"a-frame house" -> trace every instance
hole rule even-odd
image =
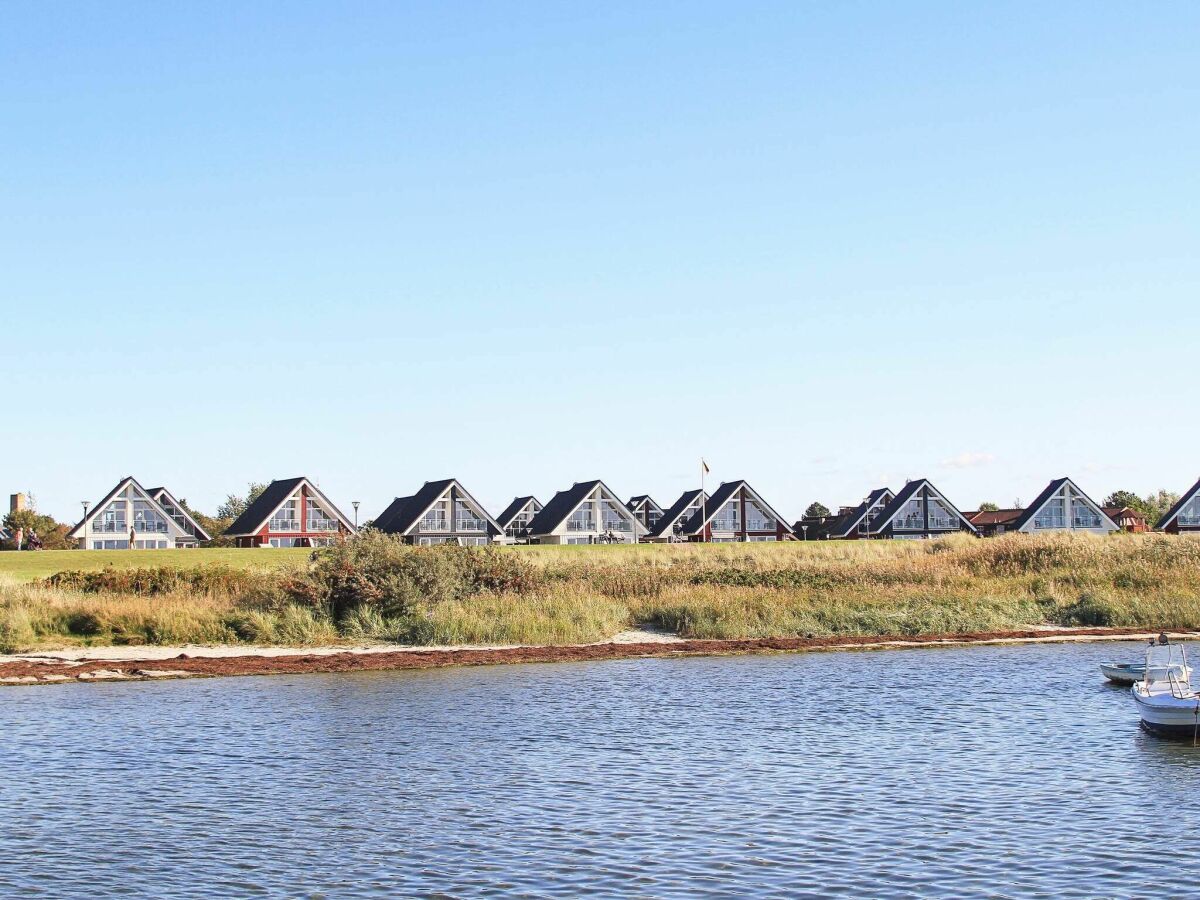
[[[708,492],[697,489],[693,489],[684,492],[660,517],[656,525],[647,535],[646,540],[654,543],[679,542],[687,540],[682,531],[682,524],[693,516],[701,511],[709,498]]]
[[[425,546],[448,543],[464,546],[483,546],[500,539],[503,533],[498,524],[480,503],[471,496],[456,478],[425,483],[414,495],[397,498],[374,520],[373,527],[386,533],[399,536],[404,543]]]
[[[626,505],[646,528],[648,532],[652,532],[655,528],[664,511],[654,500],[651,496],[643,494],[632,497]]]
[[[912,539],[930,539],[962,531],[978,536],[977,530],[970,520],[961,512],[926,478],[909,482],[885,505],[869,521],[866,527],[867,536],[871,538]]]
[[[529,527],[529,538],[532,543],[553,544],[636,543],[647,533],[647,529],[618,497],[600,479],[576,483],[569,489],[558,492],[533,519]]]
[[[144,489],[133,476],[126,476],[69,532],[69,537],[77,541],[80,549],[99,550],[126,549],[161,549],[192,548],[212,538],[165,488]]]
[[[1009,530],[1024,533],[1041,533],[1053,531],[1072,531],[1105,534],[1120,530],[1120,526],[1115,523],[1102,507],[1085,494],[1068,476],[1052,480],[1038,497],[1014,519]]]
[[[887,487],[872,490],[861,504],[853,506],[842,507],[836,515],[801,519],[793,525],[793,533],[799,540],[857,539],[870,537],[870,526],[886,506],[894,500],[895,494]]]
[[[1200,532],[1200,480],[1182,495],[1179,499],[1155,525],[1155,529],[1175,534]]]
[[[355,533],[353,524],[306,476],[273,481],[231,525],[224,534],[235,539],[238,547],[304,547],[327,546],[341,536]]]
[[[538,512],[543,508],[543,504],[535,497],[530,495],[515,498],[494,520],[502,531],[505,543],[527,543],[529,535],[529,525]]]
[[[687,541],[724,542],[757,542],[794,540],[794,536],[783,518],[743,479],[722,483],[702,505],[700,509],[680,524],[678,533]]]

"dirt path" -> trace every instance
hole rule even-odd
[[[562,646],[441,647],[398,647],[394,645],[322,648],[250,648],[246,647],[182,648],[94,648],[90,652],[71,651],[15,657],[0,657],[0,684],[7,685],[221,676],[347,672],[521,663],[791,652],[822,650],[906,648],[982,644],[1018,644],[1147,639],[1156,636],[1141,629],[1040,629],[972,634],[731,640],[685,640],[673,635],[646,631],[626,632],[602,643]],[[1200,637],[1192,632],[1184,637]]]

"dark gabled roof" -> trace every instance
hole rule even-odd
[[[861,520],[884,496],[892,493],[890,488],[884,487],[872,490],[863,502],[849,511],[827,519],[821,534],[828,534],[833,537],[846,537],[855,529]]]
[[[599,479],[575,483],[571,488],[557,493],[530,522],[529,529],[530,534],[549,534],[563,522],[595,487],[603,483]]]
[[[625,505],[632,511],[636,511],[640,504],[647,503],[662,514],[662,508],[655,502],[651,496],[647,494],[636,495],[629,500]]]
[[[389,533],[404,535],[417,525],[424,515],[451,487],[455,487],[473,503],[483,515],[488,525],[488,533],[494,536],[502,532],[490,514],[470,494],[457,479],[452,478],[430,482],[426,482],[418,492],[407,498],[398,498],[384,512],[389,516],[385,522],[382,514],[373,525],[376,529]]]
[[[1065,476],[1052,480],[1046,487],[1013,523],[1013,529],[1021,529],[1026,525],[1055,493],[1067,483],[1104,516],[1115,528],[1119,528],[1118,523],[1113,522],[1104,509],[1077,486],[1070,478]],[[1070,515],[1070,509],[1065,512]]]
[[[649,537],[660,537],[669,527],[670,529],[693,501],[702,493],[700,489],[685,490],[673,505],[665,511],[653,529],[649,532]]]
[[[909,482],[895,495],[894,499],[882,509],[870,529],[871,533],[877,533],[887,526],[894,517],[922,486],[928,486],[931,491],[939,496],[944,503],[972,532],[977,531],[974,524],[960,511],[927,479],[922,478]]]
[[[272,481],[262,493],[235,520],[225,532],[225,536],[249,536],[257,533],[275,511],[306,479],[304,476]]]
[[[681,532],[688,534],[699,533],[703,528],[717,513],[721,508],[739,489],[744,488],[756,496],[769,513],[776,519],[777,524],[788,530],[786,521],[743,478],[730,482],[722,483],[708,499],[706,505],[681,524]]]
[[[966,514],[967,519],[977,526],[1007,525],[1013,522],[1024,510],[1017,508],[994,510],[978,510]]]
[[[1200,481],[1197,481],[1194,485],[1185,492],[1179,499],[1155,525],[1155,529],[1164,529],[1180,512],[1183,508],[1200,490]]]
[[[1066,483],[1070,480],[1067,476],[1052,480],[1042,492],[1027,506],[1013,523],[1013,529],[1021,529],[1051,497]]]
[[[1127,518],[1131,517],[1145,522],[1145,517],[1142,513],[1131,507],[1127,506],[1104,506],[1102,508],[1105,514],[1116,523],[1118,518]]]
[[[406,506],[413,498],[411,495],[404,497],[396,497],[372,522],[372,527],[378,530],[385,530],[388,523],[402,512]]]
[[[531,501],[540,507],[542,505],[534,495],[528,495],[527,496],[517,497],[508,505],[500,515],[496,517],[496,523],[503,531],[512,521]]]

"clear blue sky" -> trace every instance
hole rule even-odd
[[[455,475],[489,506],[600,476],[621,494],[650,492],[664,504],[697,481],[698,457],[710,459],[714,481],[745,476],[789,518],[815,497],[832,506],[857,501],[870,487],[927,475],[961,506],[1032,498],[1051,477],[1069,473],[1090,493],[1187,487],[1200,474],[1195,367],[1200,330],[1200,6],[1192,3],[538,3],[108,4],[8,3],[0,14],[0,351],[6,386],[0,408],[2,493],[32,489],[43,511],[70,519],[127,473],[171,489],[205,511],[247,482],[308,473],[341,505],[360,499],[364,519],[429,479]]]

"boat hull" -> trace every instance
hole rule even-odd
[[[1159,693],[1146,696],[1139,690],[1142,686],[1138,685],[1130,692],[1138,709],[1143,729],[1157,735],[1192,739],[1200,735],[1200,697],[1175,697],[1168,693]]]

